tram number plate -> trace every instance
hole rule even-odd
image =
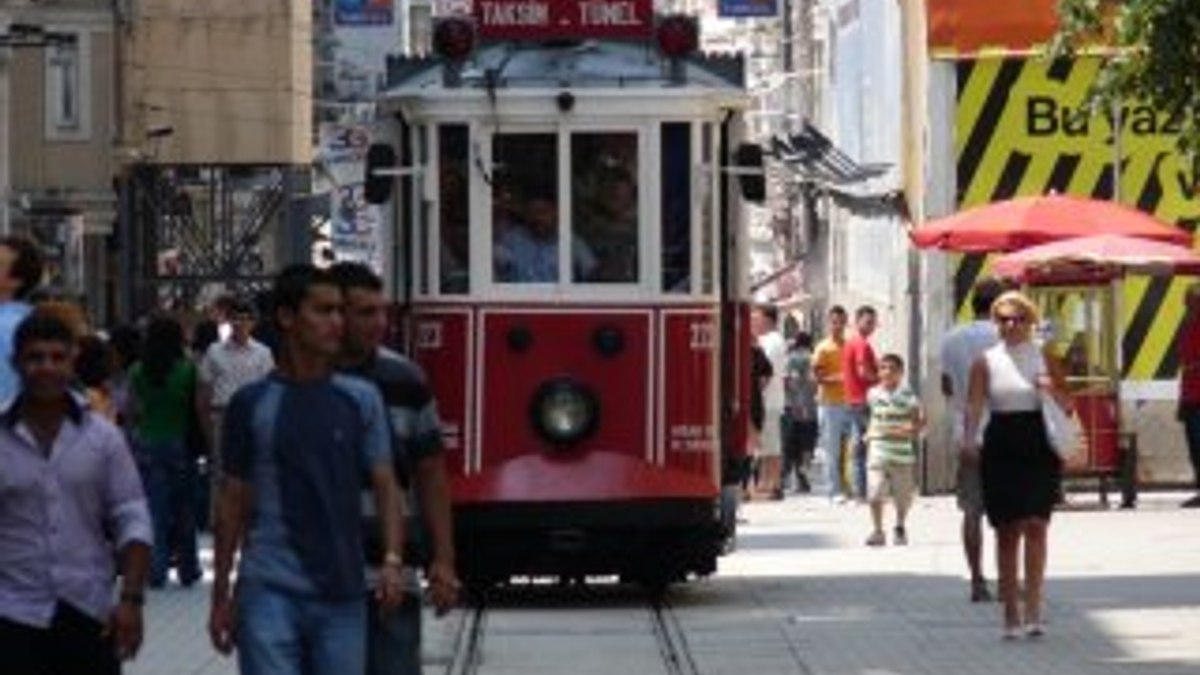
[[[714,323],[710,322],[692,323],[689,327],[690,337],[689,341],[691,350],[711,350],[715,348],[716,344],[716,327]]]
[[[416,329],[416,337],[415,341],[417,349],[424,349],[428,350],[439,349],[443,346],[442,329],[442,323],[439,321],[425,321],[417,324]]]

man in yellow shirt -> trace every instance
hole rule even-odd
[[[819,437],[819,448],[824,452],[828,498],[840,502],[847,501],[842,486],[842,451],[851,429],[850,411],[846,403],[843,374],[843,354],[847,321],[847,311],[840,305],[834,305],[827,313],[827,335],[816,347],[813,358],[813,373],[818,386],[817,397]]]

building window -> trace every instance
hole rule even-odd
[[[90,136],[90,42],[86,33],[76,32],[73,40],[49,45],[45,48],[45,109],[46,135],[48,140],[87,140]]]
[[[432,5],[428,3],[414,2],[409,6],[408,54],[421,54],[430,53],[432,46],[432,26],[434,13]]]

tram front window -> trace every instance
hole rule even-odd
[[[639,207],[636,177],[638,170],[637,135],[632,133],[577,133],[572,136],[571,151],[572,174],[574,178],[572,209],[572,243],[577,260],[573,272],[573,281],[589,283],[637,283],[639,268],[638,235]],[[579,264],[581,254],[586,265]]]
[[[497,134],[493,140],[494,173],[492,180],[493,280],[499,283],[556,283],[563,280],[584,284],[637,283],[639,275],[638,137],[636,133],[585,132],[570,135],[570,183],[567,190],[560,190],[558,176],[558,138],[555,134],[527,133]],[[560,271],[564,243],[571,270],[565,277]],[[565,224],[559,220],[564,214],[569,219]]]
[[[559,279],[558,262],[559,227],[558,222],[558,185],[556,167],[558,163],[556,135],[550,134],[499,134],[494,137],[493,161],[496,168],[492,183],[493,273],[495,281],[505,283],[553,283]]]

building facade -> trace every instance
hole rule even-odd
[[[114,97],[119,77],[114,58],[115,36],[112,3],[102,0],[61,0],[57,2],[7,2],[0,9],[0,32],[8,36],[0,53],[0,230],[27,234],[42,243],[50,264],[50,283],[65,291],[83,295],[94,315],[103,316],[107,296],[101,291],[109,272],[105,241],[112,232],[117,212],[113,180],[119,161],[114,152],[117,103]],[[24,33],[42,37],[18,39]]]
[[[119,3],[120,122],[117,143],[123,164],[121,223],[119,235],[122,315],[129,317],[152,309],[197,310],[221,293],[253,295],[268,283],[271,272],[289,261],[307,259],[310,242],[310,173],[313,154],[313,0],[141,0],[135,3]]]

